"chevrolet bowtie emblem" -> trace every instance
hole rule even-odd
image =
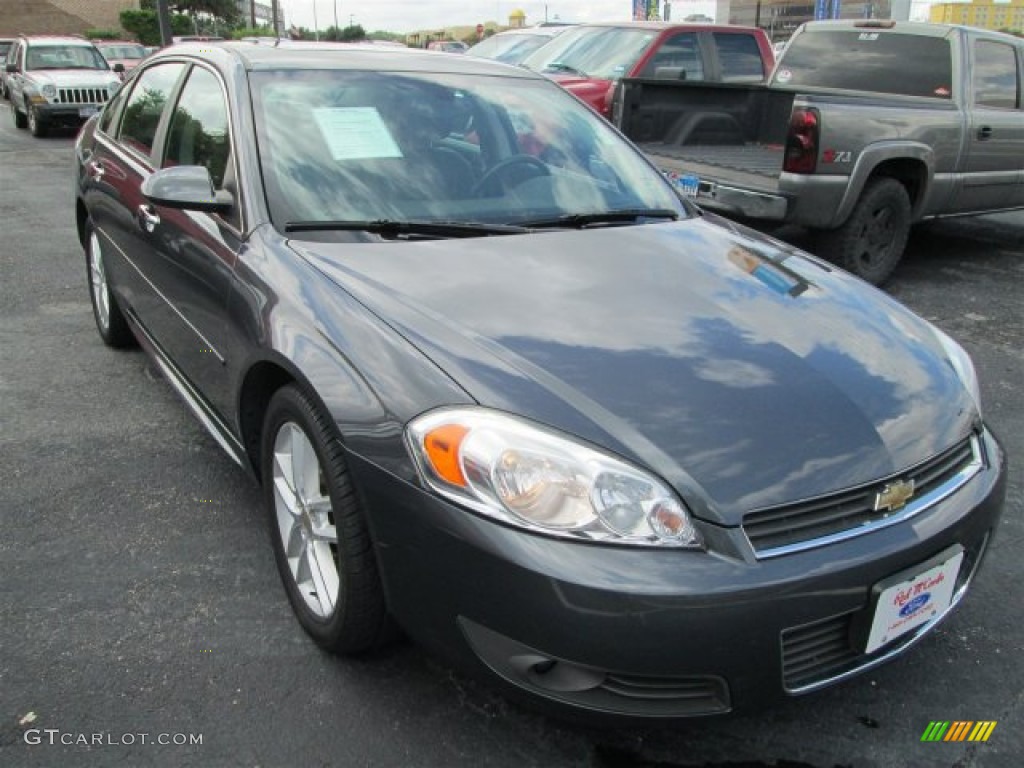
[[[874,502],[874,511],[894,511],[904,506],[914,493],[915,485],[914,480],[899,480],[886,485],[881,492],[876,494]]]

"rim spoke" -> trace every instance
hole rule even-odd
[[[318,459],[313,448],[305,434],[300,431],[295,435],[293,458],[293,476],[296,489],[304,503],[320,496],[319,486],[320,470]]]
[[[333,558],[327,545],[321,542],[307,547],[306,554],[310,575],[314,584],[322,615],[329,615],[333,610],[338,587],[337,571],[334,565]]]

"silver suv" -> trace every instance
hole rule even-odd
[[[35,137],[45,136],[53,125],[77,126],[96,113],[117,90],[120,84],[116,64],[113,70],[91,41],[79,37],[35,36],[19,36],[5,59],[6,85],[16,128],[29,128]]]

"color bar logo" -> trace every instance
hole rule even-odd
[[[963,742],[963,741],[984,742],[988,740],[998,721],[931,721],[921,737],[921,742],[938,741]]]

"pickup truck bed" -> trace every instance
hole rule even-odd
[[[648,142],[637,145],[643,152],[653,159],[660,169],[683,174],[695,174],[703,180],[710,178],[729,184],[739,184],[768,193],[778,192],[778,183],[783,164],[783,147],[779,145],[764,145],[750,144],[742,146],[716,145],[680,145],[661,142]]]

